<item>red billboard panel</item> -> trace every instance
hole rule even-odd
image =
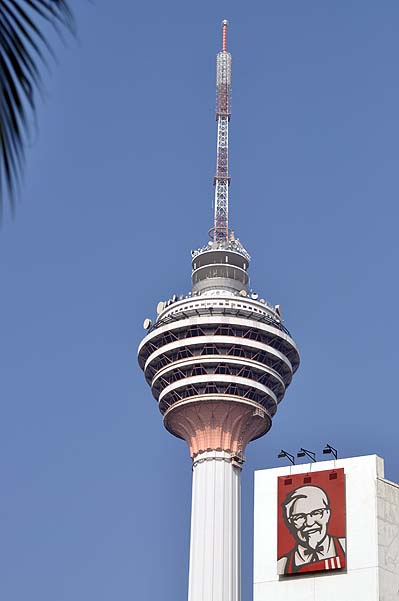
[[[280,575],[340,569],[346,568],[346,525],[345,480],[343,468],[309,473],[278,477],[278,524],[277,569]]]

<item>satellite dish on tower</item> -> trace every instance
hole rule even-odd
[[[163,311],[165,307],[165,303],[162,301],[160,301],[157,306],[157,313],[158,315]]]
[[[246,290],[243,289],[239,292],[240,296],[245,297],[247,296],[247,294]]]
[[[147,330],[152,326],[152,323],[151,319],[147,318],[146,318],[143,323],[143,327],[146,331]]]

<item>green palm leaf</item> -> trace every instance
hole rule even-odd
[[[42,28],[49,22],[59,33],[61,26],[74,31],[74,21],[68,0],[0,0],[0,211],[6,194],[9,198],[12,210],[14,208],[15,196],[20,180],[24,163],[24,142],[28,132],[27,114],[35,112],[35,97],[41,83],[40,68],[45,63],[46,53],[51,53],[51,48]]]

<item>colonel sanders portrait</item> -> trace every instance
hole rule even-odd
[[[328,530],[331,516],[331,509],[329,499],[325,491],[320,487],[308,485],[299,487],[289,493],[281,504],[285,523],[295,540],[295,546],[285,555],[279,558],[277,563],[278,569],[278,574],[292,574],[320,570],[339,569],[345,567],[345,547],[346,539],[331,535]]]

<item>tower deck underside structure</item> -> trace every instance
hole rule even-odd
[[[175,302],[160,314],[155,325],[141,343],[139,350],[139,363],[157,401],[167,429],[177,436],[187,440],[193,458],[197,453],[213,449],[225,450],[241,457],[246,444],[270,430],[271,421],[299,363],[299,355],[297,347],[276,313],[260,302],[227,293],[224,289],[211,289],[209,293]]]

